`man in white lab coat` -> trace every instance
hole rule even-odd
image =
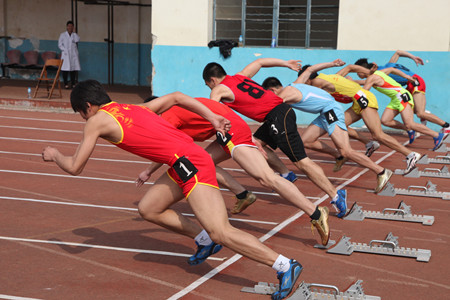
[[[77,79],[80,68],[79,56],[78,51],[78,42],[81,40],[77,33],[74,32],[74,25],[72,21],[68,21],[66,25],[67,31],[61,33],[58,43],[58,48],[62,51],[61,58],[63,60],[62,71],[65,88],[68,89],[76,84]],[[68,74],[70,73],[71,86],[69,86],[68,81]]]

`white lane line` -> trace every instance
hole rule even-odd
[[[21,297],[9,295],[0,294],[0,299],[13,300],[40,300],[42,299],[35,298]]]
[[[84,124],[87,122],[83,121],[72,121],[68,120],[52,119],[33,118],[22,117],[4,116],[0,115],[0,118],[9,119],[23,120],[30,121],[30,120],[35,121],[41,121],[52,122],[69,123]]]
[[[77,142],[58,141],[52,140],[31,139],[23,138],[4,137],[3,137],[0,137],[0,139],[7,140],[23,141],[30,142],[36,142],[51,143],[70,144],[79,145],[80,143],[79,141]],[[112,147],[116,148],[116,146],[115,145],[107,144],[98,144],[97,142],[96,146]]]
[[[60,132],[75,133],[80,134],[83,132],[80,130],[76,131],[59,129],[43,128],[30,127],[16,126],[12,126],[0,125],[0,128],[8,128],[17,129],[32,130],[47,131]]]
[[[105,159],[101,158],[97,158],[91,157],[88,159],[92,160],[101,161],[119,162],[128,163],[147,164],[151,164],[151,162],[149,161],[123,160],[120,160],[108,158]],[[14,152],[8,151],[0,151],[0,154],[22,155],[27,156],[37,156],[41,157],[42,155],[41,154],[33,153]],[[229,168],[223,168],[224,170],[237,172],[246,173],[243,169]],[[348,178],[338,177],[331,177],[330,175],[329,179],[336,180],[348,180]],[[294,174],[298,177],[307,178],[307,176],[303,174]],[[273,195],[273,193],[265,193],[261,192],[261,194]]]
[[[6,170],[0,169],[0,173],[2,172],[7,173],[11,173],[31,175],[58,177],[74,179],[94,180],[103,181],[123,183],[130,183],[135,184],[135,180],[125,180],[109,178],[88,177],[86,176],[77,176],[61,174],[44,173],[13,170]],[[278,193],[268,192],[263,192],[253,191],[253,194],[259,195],[278,196],[280,195]],[[306,196],[306,198],[313,200],[318,199],[318,197],[312,197]],[[229,189],[221,188],[219,189],[222,191],[230,191]],[[146,182],[143,184],[153,184],[153,182]]]
[[[149,250],[130,248],[115,247],[98,245],[90,244],[77,243],[57,241],[45,240],[30,239],[9,237],[4,236],[0,236],[0,240],[4,240],[24,242],[51,244],[69,246],[84,247],[89,248],[109,250],[128,252],[142,253],[149,254],[170,256],[183,257],[189,257],[193,254],[188,254],[172,252],[162,251]],[[218,261],[225,261],[226,257],[221,258],[215,257],[208,257],[208,259]]]
[[[89,204],[84,203],[68,202],[48,200],[38,199],[26,198],[16,197],[0,196],[0,199],[18,201],[35,202],[40,203],[44,203],[61,205],[76,206],[85,207],[98,208],[118,210],[122,210],[129,211],[138,212],[138,208],[129,208],[125,207],[109,206]],[[275,222],[263,221],[257,220],[245,219],[233,218],[229,218],[229,220],[240,222],[251,223],[265,224],[272,225],[276,225],[279,223]],[[181,214],[190,217],[195,217],[194,214],[183,213]]]
[[[107,158],[109,159],[97,158],[91,157],[88,159],[93,160],[99,161],[118,162],[129,163],[146,164],[150,164],[153,163],[149,161],[145,161],[125,160],[121,160],[113,159]],[[42,157],[42,154],[34,153],[13,152],[7,151],[0,151],[0,154],[22,155],[27,156],[35,156]]]
[[[236,254],[235,255],[206,274],[192,283],[184,289],[175,294],[171,296],[168,300],[175,300],[180,298],[188,294],[198,287],[232,264],[238,261],[243,255]],[[265,235],[259,239],[262,243],[268,239],[305,214],[303,211],[299,211],[299,212],[287,219],[283,222],[279,224]],[[337,189],[341,189],[357,179],[364,174],[370,170],[368,169],[364,169],[354,176],[348,180],[337,187]],[[328,198],[328,194],[313,203],[316,205],[319,205]],[[377,163],[394,154],[396,151],[391,151],[376,162]]]

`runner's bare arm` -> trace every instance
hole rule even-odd
[[[331,62],[328,62],[316,64],[309,67],[306,69],[308,70],[312,73],[320,71],[324,69],[330,68],[333,67],[339,67],[345,65],[345,62],[340,59],[337,59]]]
[[[398,61],[399,57],[404,57],[412,59],[416,64],[417,66],[421,65],[425,65],[424,64],[423,60],[419,57],[412,54],[406,51],[401,50],[397,50],[391,58],[389,62],[391,63],[395,63]]]
[[[406,74],[400,70],[392,67],[388,68],[379,70],[388,75],[391,73],[395,74],[396,75],[400,76],[407,79],[409,81],[415,83],[416,80],[412,77]]]
[[[301,60],[285,60],[274,58],[261,58],[254,61],[245,67],[241,72],[237,73],[238,74],[251,78],[263,67],[286,67],[291,69],[295,71],[299,71],[301,67]]]
[[[152,163],[148,168],[140,173],[138,177],[135,181],[136,187],[140,187],[141,186],[149,179],[150,179],[151,175],[163,165],[162,163]]]
[[[340,66],[342,66],[346,63],[339,59],[337,59],[332,62],[331,62],[316,64],[307,68],[302,73],[297,79],[294,83],[306,83],[309,78],[310,78],[311,74],[319,71],[323,69],[328,68]]]
[[[74,155],[72,156],[66,156],[61,153],[58,149],[48,146],[43,150],[42,155],[44,161],[50,162],[54,162],[63,170],[68,173],[72,175],[78,175],[81,173],[94,149],[98,138],[101,134],[101,127],[102,122],[95,118],[91,118],[86,124],[84,130],[83,137]]]
[[[191,97],[184,94],[180,92],[176,92],[160,97],[149,102],[142,104],[157,114],[160,114],[167,110],[172,106],[177,105],[188,110],[198,114],[210,122],[214,126],[215,130],[223,133],[223,134],[231,128],[231,125],[229,121],[223,117],[214,113],[204,105],[200,102]]]
[[[369,91],[371,87],[376,86],[378,85],[376,84],[382,84],[382,82],[381,83],[377,81],[383,81],[382,80],[380,76],[376,75],[370,75],[365,81],[363,87],[366,91]]]
[[[356,65],[350,64],[352,65],[348,65],[342,69],[337,72],[337,74],[342,76],[344,77],[348,75],[350,73],[363,73],[367,75],[368,77],[371,73],[372,72],[368,69],[364,67],[357,65]]]

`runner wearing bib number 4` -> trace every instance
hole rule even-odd
[[[363,166],[368,168],[377,175],[377,185],[374,192],[380,192],[385,186],[392,175],[392,171],[384,168],[376,164],[369,158],[363,154],[358,152],[351,148],[342,107],[336,102],[330,94],[323,90],[315,87],[304,84],[309,77],[309,72],[304,72],[295,82],[284,88],[279,80],[273,76],[268,78],[263,82],[263,87],[272,91],[283,99],[285,103],[289,104],[295,109],[302,111],[319,115],[307,128],[303,134],[303,140],[306,148],[329,154],[337,158],[342,155],[344,157],[350,159]],[[337,149],[335,149],[320,141],[319,138],[327,132]]]
[[[391,101],[385,109],[381,118],[382,124],[386,126],[407,131],[413,130],[432,137],[434,141],[433,152],[441,145],[444,137],[444,133],[435,132],[424,125],[414,121],[414,111],[413,113],[414,103],[413,98],[411,94],[397,82],[387,75],[392,73],[403,77],[412,82],[417,82],[414,78],[395,68],[389,68],[378,71],[376,64],[367,62],[367,59],[360,59],[353,65],[346,66],[342,71],[344,76],[351,72],[355,72],[360,78],[365,79],[362,83],[364,89],[368,90],[372,87],[389,97]],[[393,118],[400,114],[403,121],[403,124]]]

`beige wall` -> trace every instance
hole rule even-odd
[[[189,46],[206,46],[211,39],[212,33],[212,0],[152,0],[152,32],[156,39],[156,45]]]
[[[450,0],[444,0],[340,0],[339,18],[338,45],[337,49],[342,50],[390,50],[403,49],[411,51],[450,51]]]
[[[0,0],[0,33],[2,28],[3,20],[6,25],[6,35],[29,39],[44,40],[57,40],[61,32],[65,31],[66,22],[71,19],[71,0]],[[151,7],[123,6],[115,6],[114,11],[114,40],[118,43],[151,43]],[[86,5],[82,2],[78,2],[78,26],[77,30],[81,38],[82,42],[103,42],[103,38],[107,38],[107,6],[103,5]],[[151,4],[151,0],[130,0],[130,2],[135,3]],[[3,3],[5,8],[3,11]]]

